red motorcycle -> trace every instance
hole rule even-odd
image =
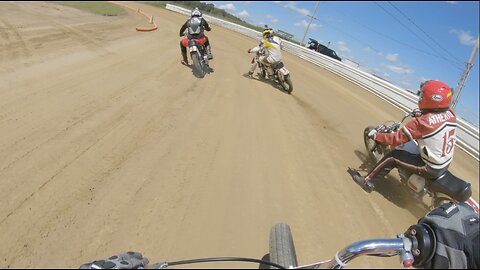
[[[182,41],[182,46],[187,47],[193,64],[193,70],[195,75],[200,78],[203,78],[206,74],[211,72],[212,70],[209,65],[209,61],[207,51],[205,44],[207,41],[207,37],[203,35],[203,37],[195,39],[188,39],[186,36]]]

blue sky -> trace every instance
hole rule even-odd
[[[340,57],[366,71],[377,75],[402,88],[417,92],[420,82],[430,79],[441,80],[456,88],[472,51],[479,32],[479,2],[447,1],[438,2],[382,1],[349,2],[345,1],[320,1],[314,20],[305,40],[306,43],[309,37],[313,38],[335,50]],[[301,41],[317,1],[206,1],[253,24],[262,26],[266,24],[275,29],[280,29],[294,35],[297,40]],[[455,111],[461,116],[478,127],[479,123],[479,56],[477,56]]]

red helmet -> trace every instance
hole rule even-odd
[[[445,83],[438,81],[434,80],[430,80],[423,83],[420,88],[419,95],[418,105],[421,110],[427,110],[448,109],[452,101],[453,91],[450,86]]]

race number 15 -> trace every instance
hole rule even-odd
[[[448,154],[450,154],[454,146],[455,138],[452,136],[455,134],[455,130],[453,129],[448,132],[445,133],[443,137],[444,140],[442,152],[442,157],[444,157]]]

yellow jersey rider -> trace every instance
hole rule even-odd
[[[281,43],[281,39],[278,37],[273,35],[273,32],[271,28],[266,27],[263,31],[262,36],[263,34],[263,39],[258,46],[248,50],[248,53],[254,53],[259,52],[262,54],[259,58],[259,61],[266,65],[268,68],[268,72],[271,78],[273,74],[273,70],[270,66],[282,60]],[[256,60],[251,66],[249,71],[247,75],[252,77],[254,72],[257,65]]]

